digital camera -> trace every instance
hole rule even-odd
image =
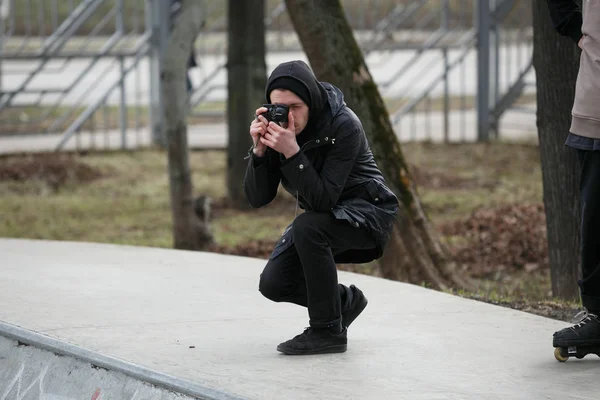
[[[289,108],[287,105],[279,104],[263,104],[263,107],[267,108],[267,111],[263,115],[267,120],[275,122],[279,124],[283,122],[288,123],[288,118]]]

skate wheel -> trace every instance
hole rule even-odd
[[[554,351],[554,355],[557,361],[561,362],[565,362],[570,358],[567,356],[563,356],[561,352],[561,349],[557,347]]]

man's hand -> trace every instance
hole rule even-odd
[[[268,121],[261,114],[266,113],[268,108],[262,107],[258,109],[257,108],[256,113],[257,117],[253,120],[250,126],[250,134],[252,137],[254,145],[253,153],[259,157],[264,157],[267,147],[267,145],[262,142],[261,139],[267,132]]]
[[[300,149],[296,139],[295,127],[292,112],[289,111],[287,129],[280,126],[273,122],[269,122],[266,135],[262,136],[260,140],[263,144],[273,149],[282,154],[287,158],[294,156]]]
[[[578,46],[581,48],[579,49],[583,49],[583,43],[585,36],[584,34],[580,39],[578,43]]]

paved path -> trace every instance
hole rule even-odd
[[[0,240],[2,275],[0,282],[0,320],[191,382],[248,399],[414,399],[418,400],[461,399],[470,400],[595,399],[600,394],[597,383],[600,361],[595,357],[559,363],[554,359],[551,343],[552,332],[564,326],[562,322],[458,297],[412,285],[367,276],[341,272],[340,281],[347,284],[354,283],[364,290],[370,301],[365,313],[350,327],[348,352],[341,354],[305,357],[289,357],[278,354],[275,349],[278,343],[300,332],[307,324],[306,310],[294,305],[271,303],[257,292],[258,276],[264,264],[262,260],[206,253],[82,243],[17,240]]]
[[[443,112],[431,113],[427,114],[417,114],[405,118],[395,126],[397,136],[402,142],[430,140],[434,142],[444,141],[444,127]],[[41,134],[22,136],[0,136],[0,154],[9,154],[27,152],[39,152],[54,151],[61,140],[62,134]],[[537,141],[537,130],[535,122],[535,113],[527,113],[511,110],[506,113],[501,124],[501,139],[519,141]],[[227,124],[222,123],[189,126],[188,135],[190,148],[197,149],[217,148],[221,149],[226,147],[228,140]],[[66,143],[64,149],[68,150],[81,149],[119,149],[122,145],[122,136],[119,130],[111,130],[107,132],[83,132],[72,138]],[[449,120],[449,137],[451,141],[464,141],[471,142],[476,140],[476,115],[474,111],[451,113]],[[133,130],[127,131],[126,148],[136,148],[148,146],[151,141],[151,133],[146,127],[138,131]]]

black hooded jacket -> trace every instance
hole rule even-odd
[[[278,66],[270,76],[267,86],[277,78],[284,76],[295,78],[308,88],[311,102],[307,127],[296,137],[301,150],[289,159],[269,147],[263,157],[258,157],[251,152],[243,186],[250,205],[257,208],[267,205],[275,198],[280,182],[286,191],[295,196],[300,207],[309,212],[330,212],[338,219],[349,221],[349,229],[363,228],[369,230],[378,247],[371,252],[359,251],[347,254],[336,262],[366,262],[380,257],[389,238],[398,208],[398,199],[388,187],[375,161],[359,118],[344,102],[343,94],[337,87],[325,82],[319,82],[308,65],[302,61],[291,61]],[[273,258],[293,243],[290,229],[286,229],[282,238],[272,254]],[[270,101],[268,92],[265,98]]]

